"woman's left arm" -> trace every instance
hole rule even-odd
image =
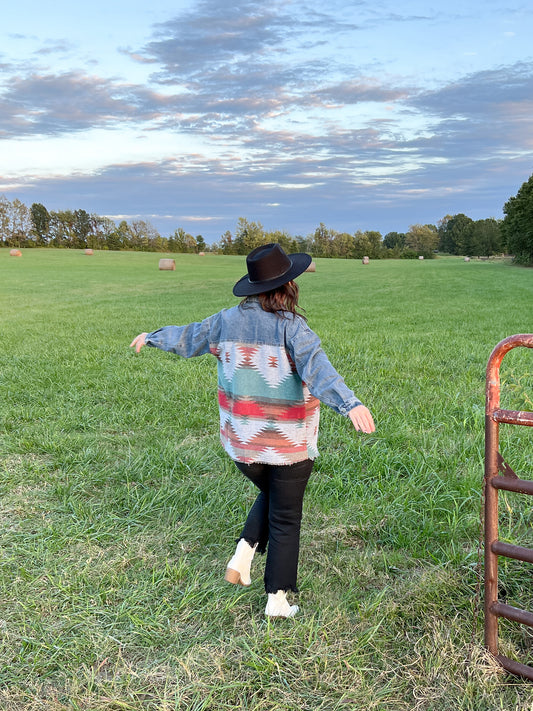
[[[361,405],[354,407],[348,414],[355,429],[367,433],[371,433],[375,431],[375,426],[372,415],[369,410],[362,403]]]

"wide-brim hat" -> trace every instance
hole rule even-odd
[[[282,247],[277,243],[270,243],[256,248],[248,254],[246,261],[248,273],[235,284],[233,291],[234,296],[246,296],[255,295],[275,289],[294,279],[306,270],[313,258],[306,253],[286,254]]]

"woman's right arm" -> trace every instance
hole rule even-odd
[[[146,345],[146,340],[147,332],[144,332],[140,334],[131,342],[130,347],[135,347],[136,352],[139,353],[142,347]]]
[[[210,336],[213,320],[218,315],[216,314],[200,322],[196,322],[181,326],[166,326],[149,333],[144,332],[138,335],[129,346],[134,347],[137,353],[146,345],[174,353],[186,358],[203,355],[210,352]]]

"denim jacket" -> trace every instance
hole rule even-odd
[[[247,463],[291,464],[318,456],[317,442],[320,400],[345,417],[353,407],[361,404],[332,365],[321,347],[319,339],[302,318],[289,313],[275,314],[263,310],[257,298],[251,298],[244,304],[223,310],[201,321],[181,326],[167,326],[147,334],[146,344],[187,358],[210,353],[218,359],[218,395],[220,415],[220,436],[224,448],[234,460]]]

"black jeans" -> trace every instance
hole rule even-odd
[[[255,463],[251,464],[235,463],[241,472],[259,488],[260,492],[250,511],[241,535],[251,546],[258,544],[257,551],[261,553],[267,551],[267,556],[264,579],[266,593],[274,593],[280,590],[297,592],[297,575],[301,524],[304,492],[314,464],[313,460],[305,460],[292,465],[280,466]]]

